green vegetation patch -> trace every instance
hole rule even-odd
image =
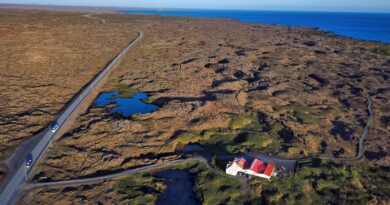
[[[298,121],[304,124],[311,124],[322,125],[326,125],[327,121],[326,118],[337,113],[334,109],[322,109],[301,105],[286,105],[284,106],[278,106],[274,108],[277,111],[284,111],[290,113],[292,113],[294,117],[296,117]]]
[[[379,52],[387,56],[389,56],[390,54],[390,46],[385,46],[380,48],[379,47]]]
[[[114,86],[114,90],[118,91],[120,93],[112,98],[119,98],[117,97],[124,98],[130,98],[134,96],[136,92],[136,90],[130,86],[129,85],[121,84],[115,84]]]
[[[387,202],[389,202],[390,190],[390,182],[389,184],[390,174],[389,167],[375,167],[371,166],[369,167],[365,166],[366,170],[358,172],[358,176],[354,176],[354,178],[358,178],[361,183],[367,191],[369,193],[376,196],[377,198],[382,199],[387,199]]]
[[[245,147],[251,148],[255,150],[279,150],[280,146],[280,142],[278,138],[274,135],[270,135],[269,133],[247,132],[249,133],[246,133],[247,137],[246,140],[241,143],[242,146]]]
[[[180,150],[186,145],[191,143],[195,143],[200,141],[201,140],[201,136],[199,134],[195,133],[188,132],[184,132],[182,133],[176,137],[176,139],[172,141],[171,146],[173,146],[174,150]]]
[[[246,193],[242,193],[240,183],[238,179],[234,177],[230,177],[223,172],[225,171],[217,168],[209,168],[205,166],[206,165],[201,163],[197,163],[190,166],[184,167],[181,165],[175,166],[175,168],[179,168],[184,170],[189,174],[192,179],[193,183],[193,191],[197,199],[203,204],[242,204],[242,202],[246,202],[250,197]]]
[[[210,167],[198,162],[191,162],[181,163],[171,167],[170,169],[178,169],[188,172],[193,185],[192,190],[198,200],[203,204],[319,204],[367,204],[370,197],[374,197],[380,202],[385,202],[390,193],[390,185],[386,182],[390,176],[389,172],[384,168],[373,167],[365,162],[347,163],[349,164],[314,160],[310,162],[300,163],[300,167],[294,176],[282,177],[273,177],[271,181],[255,177],[244,183],[237,178],[225,174],[224,169],[226,165],[226,161],[215,161],[213,160]],[[121,180],[116,187],[117,190],[127,195],[130,204],[153,204],[160,194],[165,188],[164,181],[160,181],[150,174],[138,175],[130,176]]]
[[[170,142],[169,146],[173,147],[176,150],[180,150],[186,145],[192,143],[197,143],[205,147],[206,151],[212,154],[218,155],[233,154],[238,154],[243,152],[247,148],[271,152],[271,153],[275,153],[281,149],[281,139],[277,133],[284,127],[281,124],[274,121],[260,121],[256,115],[247,115],[243,116],[237,115],[232,115],[231,118],[230,128],[226,129],[212,129],[199,132],[191,131],[183,132]]]
[[[191,174],[195,177],[195,186],[193,186],[193,190],[198,198],[204,204],[235,204],[233,203],[241,201],[240,184],[238,180],[234,178],[230,178],[226,176],[219,174],[214,171],[207,169],[202,169],[195,172]]]
[[[202,145],[210,153],[217,155],[231,154],[235,154],[242,153],[246,147],[247,148],[262,150],[267,150],[273,153],[280,149],[280,140],[277,136],[272,134],[259,132],[238,130],[228,130],[214,131],[208,130],[202,134],[184,133],[178,136],[178,138],[171,142],[170,146],[174,147],[175,150],[181,150],[185,145],[190,144],[196,143]]]
[[[129,200],[128,204],[155,204],[156,199],[162,192],[166,188],[162,181],[158,179],[148,175],[144,174],[138,174],[134,175],[130,175],[122,179],[115,184],[115,189],[120,193],[126,196],[126,199]]]
[[[149,118],[143,119],[139,118],[136,116],[130,116],[131,120],[134,122],[141,124],[141,125],[149,127],[152,126],[154,120],[153,118]]]
[[[229,125],[230,128],[234,130],[239,129],[245,128],[247,126],[253,123],[253,121],[255,121],[256,116],[250,115],[251,116],[239,115],[233,115]]]
[[[348,165],[330,162],[324,162],[316,160],[312,162],[301,164],[299,169],[295,176],[287,178],[276,177],[269,183],[256,179],[251,182],[251,186],[256,187],[262,187],[262,189],[257,191],[261,194],[262,201],[272,204],[367,204],[368,199],[362,186],[361,179],[358,173],[360,166],[350,166]]]

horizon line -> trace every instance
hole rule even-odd
[[[170,10],[190,10],[194,11],[199,10],[206,10],[229,11],[269,11],[292,12],[311,12],[344,13],[369,13],[386,14],[390,14],[390,11],[385,11],[363,10],[329,10],[325,9],[325,10],[314,9],[310,10],[288,9],[280,9],[274,8],[276,9],[266,8],[255,8],[257,9],[249,8],[235,8],[237,9],[229,8],[182,8],[160,7],[140,7],[134,6],[136,7],[126,6],[106,6],[98,5],[100,6],[88,5],[80,5],[46,4],[41,4],[37,3],[33,4],[13,3],[0,3],[0,5],[29,6],[37,6],[60,7],[73,7],[100,8],[117,9],[117,11],[122,11],[126,9],[137,10],[161,10],[165,11]]]

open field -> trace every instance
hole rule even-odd
[[[374,107],[375,121],[365,144],[365,158],[357,164],[349,163],[332,164],[324,162],[303,165],[295,178],[288,179],[289,186],[283,188],[284,180],[276,180],[271,182],[254,180],[247,182],[252,186],[257,187],[253,193],[248,193],[247,200],[263,200],[272,204],[289,200],[318,202],[318,198],[325,194],[341,193],[341,200],[359,203],[371,202],[384,203],[389,201],[389,187],[385,185],[390,162],[389,120],[390,114],[388,110],[390,58],[386,51],[388,45],[344,38],[314,29],[240,23],[233,20],[103,14],[100,17],[117,26],[144,31],[145,37],[133,52],[129,53],[105,84],[103,91],[120,90],[122,96],[131,96],[135,90],[148,93],[150,97],[146,101],[162,107],[152,114],[137,115],[127,118],[110,114],[107,109],[91,106],[48,151],[45,160],[38,166],[33,181],[44,181],[73,179],[110,173],[116,170],[164,161],[179,157],[181,148],[188,143],[200,143],[212,154],[237,154],[248,148],[265,151],[282,156],[294,158],[316,156],[352,157],[356,155],[357,143],[367,120],[366,96],[371,95]],[[46,189],[35,192],[34,203],[43,205],[48,200],[89,203],[105,202],[112,203],[127,203],[129,199],[115,188],[115,182],[106,182],[95,185],[80,186],[76,188]],[[206,199],[202,202],[235,202],[244,200],[238,196],[227,199]],[[200,183],[206,183],[210,174],[205,170],[198,173]],[[164,187],[156,182],[149,186],[160,193]],[[221,187],[214,184],[210,189],[206,193],[217,193]],[[324,202],[331,203],[334,198],[328,197]],[[147,199],[152,201],[157,197],[153,194]],[[147,177],[136,178],[140,180],[153,180]],[[384,186],[382,191],[377,191],[380,185]]]
[[[129,41],[135,37],[137,33],[128,29],[105,26],[99,21],[83,17],[84,13],[53,13],[49,12],[12,10],[0,9],[0,90],[1,94],[0,99],[0,158],[1,164],[10,155],[16,146],[48,124],[56,116],[57,112],[119,52],[124,48]],[[1,166],[0,174],[5,172],[4,166]]]

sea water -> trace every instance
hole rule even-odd
[[[233,18],[244,22],[264,24],[269,24],[291,26],[302,26],[316,28],[344,36],[359,39],[390,43],[390,13],[365,13],[319,12],[278,11],[253,11],[231,10],[125,10],[120,12],[132,14],[147,14],[171,16],[185,16],[196,17],[219,18]]]

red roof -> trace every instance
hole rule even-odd
[[[251,169],[253,171],[257,173],[262,173],[264,171],[265,167],[264,163],[261,161],[257,159],[255,159],[252,164]]]
[[[258,159],[250,160],[248,160],[244,158],[235,158],[234,163],[238,163],[236,164],[242,169],[249,169],[259,174],[263,174],[269,176],[271,176],[275,168],[276,167],[272,164],[265,163],[262,161]],[[227,166],[228,169],[232,164],[233,163],[228,163]]]
[[[246,159],[242,158],[241,158],[238,163],[238,166],[242,168],[242,169],[246,169],[244,168],[246,163]]]
[[[271,176],[271,175],[274,170],[274,165],[272,164],[268,164],[264,172],[265,175],[270,176]]]
[[[236,158],[235,160],[238,166],[243,169],[249,169],[249,168],[251,165],[252,160],[247,159],[243,158]]]

